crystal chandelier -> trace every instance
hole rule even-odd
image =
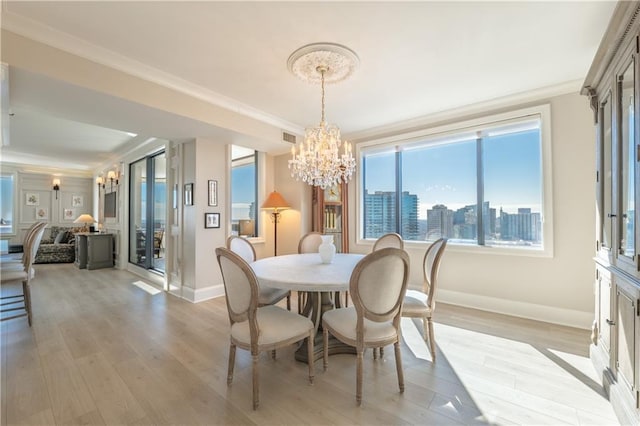
[[[319,43],[306,46],[299,49],[291,55],[288,62],[290,70],[304,80],[310,82],[321,82],[321,120],[318,126],[305,129],[305,135],[304,140],[292,148],[292,158],[288,164],[292,177],[312,185],[325,189],[340,183],[349,181],[354,173],[356,163],[352,153],[351,143],[341,141],[340,130],[336,125],[327,123],[325,119],[325,82],[334,82],[342,80],[349,76],[358,64],[358,59],[354,52],[340,45],[323,43]]]

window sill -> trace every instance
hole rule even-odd
[[[553,258],[553,252],[548,249],[537,249],[522,247],[512,248],[459,244],[448,242],[446,250],[449,252],[488,255],[511,256],[516,256],[540,258]],[[432,243],[424,241],[409,241],[404,241],[406,251],[424,251]],[[364,248],[370,252],[374,244],[375,240],[359,240],[357,243],[358,246]]]

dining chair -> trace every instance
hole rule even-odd
[[[404,382],[400,349],[400,325],[402,302],[406,291],[409,267],[409,256],[405,251],[397,248],[384,248],[370,253],[358,262],[352,273],[349,285],[353,306],[344,308],[330,310],[324,313],[322,322],[323,330],[323,364],[325,371],[328,367],[329,333],[345,344],[355,347],[357,356],[356,391],[356,403],[361,406],[362,398],[363,366],[363,354],[365,349],[382,347],[394,343],[396,367],[400,392],[404,392]]]
[[[43,222],[34,222],[25,232],[24,237],[22,242],[23,246],[22,256],[18,256],[18,254],[8,254],[0,255],[0,266],[7,264],[13,264],[15,263],[24,264],[26,254],[27,250],[27,243],[30,237]]]
[[[402,249],[404,249],[404,243],[402,238],[399,234],[395,233],[388,233],[381,236],[375,241],[372,251],[378,250],[382,248],[391,247]]]
[[[26,316],[30,327],[32,324],[32,314],[30,284],[33,275],[32,270],[32,264],[34,260],[47,224],[46,222],[40,222],[33,230],[26,241],[24,247],[23,264],[18,267],[15,265],[4,265],[0,266],[0,285],[22,283],[22,294],[6,296],[0,297],[3,302],[0,305],[0,312],[11,312],[21,310],[26,312],[1,318],[2,321],[20,317]],[[18,303],[23,303],[23,307],[9,307]]]
[[[298,254],[313,253],[318,253],[320,244],[322,244],[322,233],[313,231],[315,232],[310,232],[302,236],[299,241],[298,248]],[[307,301],[307,295],[303,292],[297,292],[298,306],[298,313],[302,314],[304,306]]]
[[[441,238],[431,244],[428,248],[423,259],[423,286],[421,291],[409,289],[406,293],[404,300],[402,311],[402,317],[419,318],[423,318],[423,337],[425,341],[429,341],[431,355],[434,362],[436,358],[436,349],[432,319],[435,308],[435,299],[439,269],[442,257],[447,244],[447,239]]]
[[[404,242],[402,238],[399,234],[395,233],[388,233],[379,237],[375,242],[371,251],[375,251],[383,248],[390,247],[404,249]],[[384,347],[378,348],[373,348],[373,358],[377,359],[379,353],[380,358],[383,358],[384,354]]]
[[[240,256],[248,263],[253,263],[256,259],[256,252],[251,242],[244,238],[236,236],[231,236],[227,238],[226,245],[227,248]],[[287,310],[291,310],[291,292],[292,291],[268,287],[259,287],[259,296],[258,300],[259,306],[274,305],[286,297]]]
[[[275,349],[307,339],[309,378],[310,384],[314,381],[314,339],[315,329],[313,323],[307,318],[273,305],[258,307],[258,296],[259,288],[257,278],[248,263],[239,255],[228,249],[220,247],[216,249],[216,255],[222,273],[226,297],[227,308],[231,325],[229,357],[227,384],[232,384],[236,347],[251,351],[252,360],[253,410],[257,409],[259,405],[259,383],[258,356],[261,351],[271,351],[275,360]]]

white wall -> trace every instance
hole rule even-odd
[[[9,240],[11,244],[22,244],[25,231],[36,221],[45,221],[52,226],[77,227],[82,225],[72,223],[76,218],[84,213],[95,215],[94,207],[92,178],[88,177],[77,176],[75,172],[58,169],[50,169],[2,163],[2,173],[16,173],[14,201],[15,205],[14,216],[16,235]],[[26,193],[37,195],[39,205],[35,206],[26,204]],[[52,188],[54,178],[60,179],[60,189],[57,194]],[[46,215],[41,217],[36,216],[36,212]],[[45,240],[48,235],[48,229],[44,235]],[[75,206],[73,201],[74,195],[76,202]],[[65,217],[65,212],[70,215]]]
[[[585,98],[576,93],[554,97],[546,101],[551,103],[554,248],[554,256],[550,258],[472,253],[449,246],[443,260],[439,280],[439,301],[589,329],[593,315],[593,273],[595,200],[594,172],[595,158],[594,148],[595,136],[591,111]],[[412,265],[410,286],[421,286],[421,263],[424,249],[409,247]],[[367,252],[371,247],[355,244],[355,216],[350,221],[351,251]],[[352,190],[350,203],[356,203]],[[514,109],[527,105],[517,105]]]
[[[183,252],[182,265],[183,279],[183,298],[195,302],[204,300],[224,294],[222,276],[215,255],[215,249],[225,245],[227,234],[228,209],[229,199],[228,191],[229,161],[228,146],[223,142],[198,138],[193,142],[185,144],[183,163],[183,183],[194,183],[193,206],[183,206],[182,240]],[[208,180],[218,180],[218,207],[208,206]],[[220,213],[220,228],[204,228],[204,213]]]

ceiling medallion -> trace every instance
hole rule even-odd
[[[341,141],[340,130],[336,125],[325,123],[325,95],[324,84],[338,82],[348,78],[355,70],[359,64],[359,59],[353,51],[341,45],[330,43],[315,43],[301,47],[291,54],[287,62],[289,70],[304,81],[321,84],[321,120],[318,126],[305,129],[305,139],[297,145],[292,147],[292,158],[288,164],[292,177],[314,186],[318,186],[325,189],[350,180],[355,170],[355,160],[352,154],[352,149],[350,143]],[[344,149],[340,155],[340,146]]]

